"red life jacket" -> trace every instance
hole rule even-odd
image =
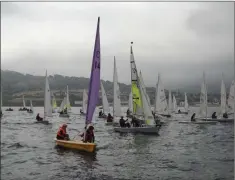
[[[57,133],[57,136],[64,138],[66,134],[66,129],[64,129],[61,127],[60,127]]]

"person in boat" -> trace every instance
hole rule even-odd
[[[193,113],[193,115],[191,117],[191,121],[195,121],[195,115],[197,114]]]
[[[128,119],[128,117],[125,122],[125,126],[129,128],[131,127],[131,125]]]
[[[66,131],[67,125],[65,124],[63,124],[59,129],[57,133],[57,137],[56,135],[57,140],[69,140],[69,136]]]
[[[99,117],[101,117],[105,114],[102,112],[102,109],[99,113]]]
[[[223,114],[223,118],[226,118],[227,120],[228,116],[227,112],[226,112],[224,113]]]
[[[44,119],[39,116],[39,112],[36,117],[37,122],[38,121],[42,121]]]
[[[217,119],[216,113],[215,111],[212,115],[212,119]]]
[[[81,108],[80,110],[80,114],[84,114],[83,110]]]
[[[181,113],[181,110],[179,108],[178,113]]]
[[[87,128],[84,129],[87,129],[85,135],[85,139],[82,140],[85,142],[94,143],[95,139],[94,133],[94,129],[93,125],[88,125]],[[82,133],[81,137],[84,137],[84,133]]]
[[[126,114],[127,114],[128,117],[130,115],[130,111],[128,107]]]
[[[131,123],[133,127],[140,127],[140,122],[137,118],[133,117]]]
[[[122,115],[119,121],[120,127],[126,127],[126,122],[127,120],[128,122],[128,118],[126,121],[123,119],[123,117]]]
[[[108,113],[107,120],[107,122],[113,122],[113,118],[110,113]]]

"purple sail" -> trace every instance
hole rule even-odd
[[[93,59],[91,71],[89,87],[88,102],[87,107],[86,120],[86,124],[88,124],[92,122],[92,118],[98,102],[99,98],[100,80],[100,38],[99,27],[100,19],[98,16],[98,19],[96,35],[95,43],[93,55]]]

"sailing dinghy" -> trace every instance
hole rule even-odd
[[[100,18],[98,18],[97,28],[96,35],[95,45],[94,49],[92,66],[90,80],[89,90],[87,108],[86,118],[85,123],[85,127],[86,127],[94,121],[95,115],[95,111],[97,104],[99,100],[100,79],[100,41],[99,26]],[[88,152],[94,152],[96,147],[96,143],[86,143],[82,141],[74,140],[68,140],[70,141],[63,140],[59,140],[55,139],[55,141],[58,146],[62,146],[67,148],[80,150]]]
[[[67,97],[65,96],[61,103],[59,111],[59,117],[67,117],[68,118],[69,117],[68,110],[67,105],[66,107]],[[64,112],[67,107],[67,113],[64,113]]]
[[[121,116],[123,116],[123,115],[121,107],[120,91],[118,81],[118,77],[116,65],[116,60],[114,56],[114,63],[113,80],[113,122],[106,122],[106,125],[117,125],[120,123],[118,122]]]
[[[110,113],[109,104],[108,102],[106,93],[102,82],[100,82],[101,86],[102,101],[103,109],[103,115],[101,116],[98,117],[100,118],[107,118],[108,113]]]
[[[159,73],[158,75],[158,80],[156,88],[155,97],[155,103],[154,110],[155,114],[166,117],[171,117],[171,114],[170,116],[169,112],[166,99],[165,92],[162,81],[161,82],[161,77]]]
[[[45,81],[44,96],[44,117],[42,121],[36,121],[36,123],[50,124],[48,123],[50,122],[46,119],[49,117],[52,117],[52,113],[51,98],[51,93],[49,85],[49,83],[47,75],[47,70],[46,72]]]
[[[82,109],[80,109],[80,115],[86,115],[87,110],[88,96],[86,91],[84,88],[83,95],[83,100],[82,105]]]
[[[25,104],[24,94],[22,98],[23,104],[23,108],[20,108],[19,111],[27,111],[28,110]]]
[[[215,124],[218,122],[216,121],[209,121],[209,119],[212,119],[207,117],[207,90],[205,77],[205,73],[203,71],[203,81],[201,85],[200,102],[200,108],[199,113],[201,117],[197,118],[196,117],[196,121],[181,121],[178,123],[182,123],[186,124],[184,123],[195,124]]]
[[[130,55],[131,73],[132,97],[133,105],[133,116],[138,119],[142,123],[140,127],[133,127],[131,126],[130,128],[124,127],[116,127],[115,126],[114,131],[124,133],[139,133],[154,134],[158,134],[160,127],[161,126],[156,126],[156,124],[148,102],[143,83],[139,77],[135,62],[132,47],[131,45],[130,51]]]
[[[187,95],[185,91],[184,95],[185,97],[184,106],[184,110],[186,111],[179,111],[174,114],[188,114],[189,105],[188,104]]]
[[[32,100],[30,100],[30,109],[26,112],[30,113],[34,113],[33,105],[32,104]]]

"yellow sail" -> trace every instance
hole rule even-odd
[[[53,98],[53,108],[57,108],[57,104],[55,98]]]

